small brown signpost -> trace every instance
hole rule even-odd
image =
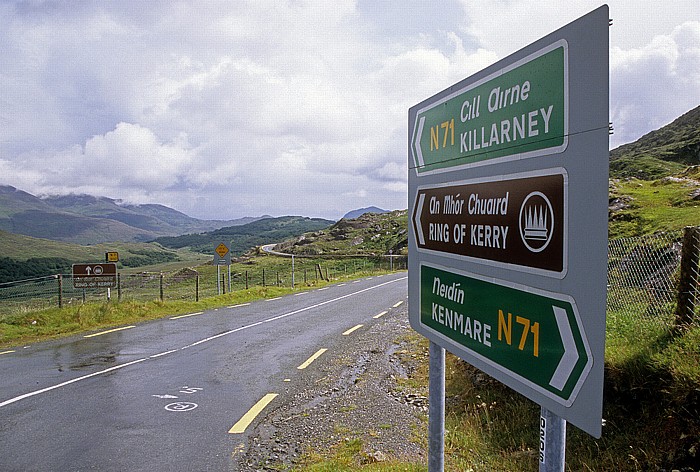
[[[117,268],[115,263],[99,263],[97,264],[72,264],[72,276],[74,288],[116,288]]]

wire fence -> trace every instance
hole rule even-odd
[[[200,272],[189,267],[172,272],[144,272],[133,274],[118,273],[113,288],[74,288],[72,274],[63,274],[0,284],[0,318],[16,313],[25,313],[53,307],[61,307],[84,303],[111,300],[115,301],[184,300],[194,301],[256,286],[299,287],[312,286],[320,280],[330,280],[358,273],[382,270],[406,270],[406,256],[396,256],[389,258],[354,258],[319,261],[295,257],[293,272],[291,258],[270,257],[276,259],[277,263],[262,267],[238,265],[200,268]]]
[[[236,265],[229,276],[229,266],[209,267],[200,272],[193,269],[182,269],[175,272],[146,272],[135,274],[118,274],[116,287],[107,294],[105,289],[74,289],[70,274],[53,276],[0,284],[0,318],[12,313],[33,311],[46,308],[108,299],[125,300],[197,300],[255,286],[311,286],[320,279],[328,280],[357,273],[381,269],[392,270],[406,270],[406,256],[395,256],[388,258],[357,258],[319,261],[297,257],[294,262],[288,258],[279,258],[276,265],[263,267]],[[700,304],[698,262],[700,251],[700,227],[691,227],[681,231],[664,232],[640,237],[610,240],[608,250],[607,311],[618,317],[631,317],[641,324],[649,323],[663,325],[664,329],[697,323],[700,318],[697,313]]]
[[[693,227],[680,231],[665,232],[639,237],[610,240],[608,251],[608,273],[607,309],[618,316],[633,317],[640,323],[640,327],[646,324],[662,324],[666,329],[698,322],[697,310],[698,304],[698,254],[700,254],[700,228]]]

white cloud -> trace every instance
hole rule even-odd
[[[267,213],[338,217],[353,208],[374,205],[395,209],[406,207],[407,115],[408,108],[598,6],[591,0],[564,4],[554,0],[445,1],[438,5],[420,0],[375,2],[371,0],[229,1],[176,2],[0,2],[0,10],[0,181],[36,193],[92,193],[139,203],[164,203],[198,217],[226,218]],[[698,22],[680,23],[699,16],[697,0],[684,0],[661,15],[654,15],[649,2],[611,1],[611,108],[616,130],[613,142],[634,139],[698,104]]]
[[[614,124],[615,132],[610,142],[614,146],[634,140],[644,133],[663,126],[700,103],[700,21],[682,23],[668,35],[658,35],[643,47],[626,50],[619,48],[612,48],[610,57],[611,71],[611,120]]]

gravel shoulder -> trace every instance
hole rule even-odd
[[[421,362],[428,352],[418,345],[418,337],[409,326],[405,303],[363,330],[348,337],[343,347],[330,350],[292,380],[288,389],[255,425],[249,440],[234,453],[235,470],[248,471],[289,470],[294,468],[304,454],[329,454],[336,445],[352,440],[360,440],[363,446],[358,462],[362,463],[379,462],[395,459],[425,464],[427,456],[425,441],[427,426],[427,387],[411,381],[413,374],[426,362]]]

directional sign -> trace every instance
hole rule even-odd
[[[414,158],[413,167],[418,174],[436,172],[560,152],[567,148],[568,140],[568,47],[566,40],[562,39],[452,93],[417,110],[412,127],[411,145]]]
[[[119,260],[119,256],[118,252],[115,251],[105,252],[105,261],[108,262],[118,262]]]
[[[568,297],[530,289],[526,291],[506,282],[491,280],[472,274],[420,264],[420,321],[422,325],[447,341],[468,360],[472,358],[478,359],[495,369],[492,375],[507,383],[512,379],[516,379],[567,407],[572,404],[592,365],[591,353],[574,300]]]
[[[117,268],[115,263],[100,263],[98,264],[72,264],[72,276],[74,288],[109,288],[116,287],[116,280]]]
[[[214,250],[214,265],[231,265],[231,254],[228,245],[224,242],[220,242],[215,245]]]
[[[609,7],[604,6],[409,108],[407,146],[409,220],[408,249],[409,321],[416,331],[569,422],[599,438],[601,434],[604,366],[607,259],[609,139]]]
[[[449,256],[479,262],[507,264],[509,268],[561,277],[566,275],[567,209],[566,203],[567,174],[563,168],[550,171],[460,182],[435,186],[421,187],[417,189],[411,221],[419,251],[443,253]]]

